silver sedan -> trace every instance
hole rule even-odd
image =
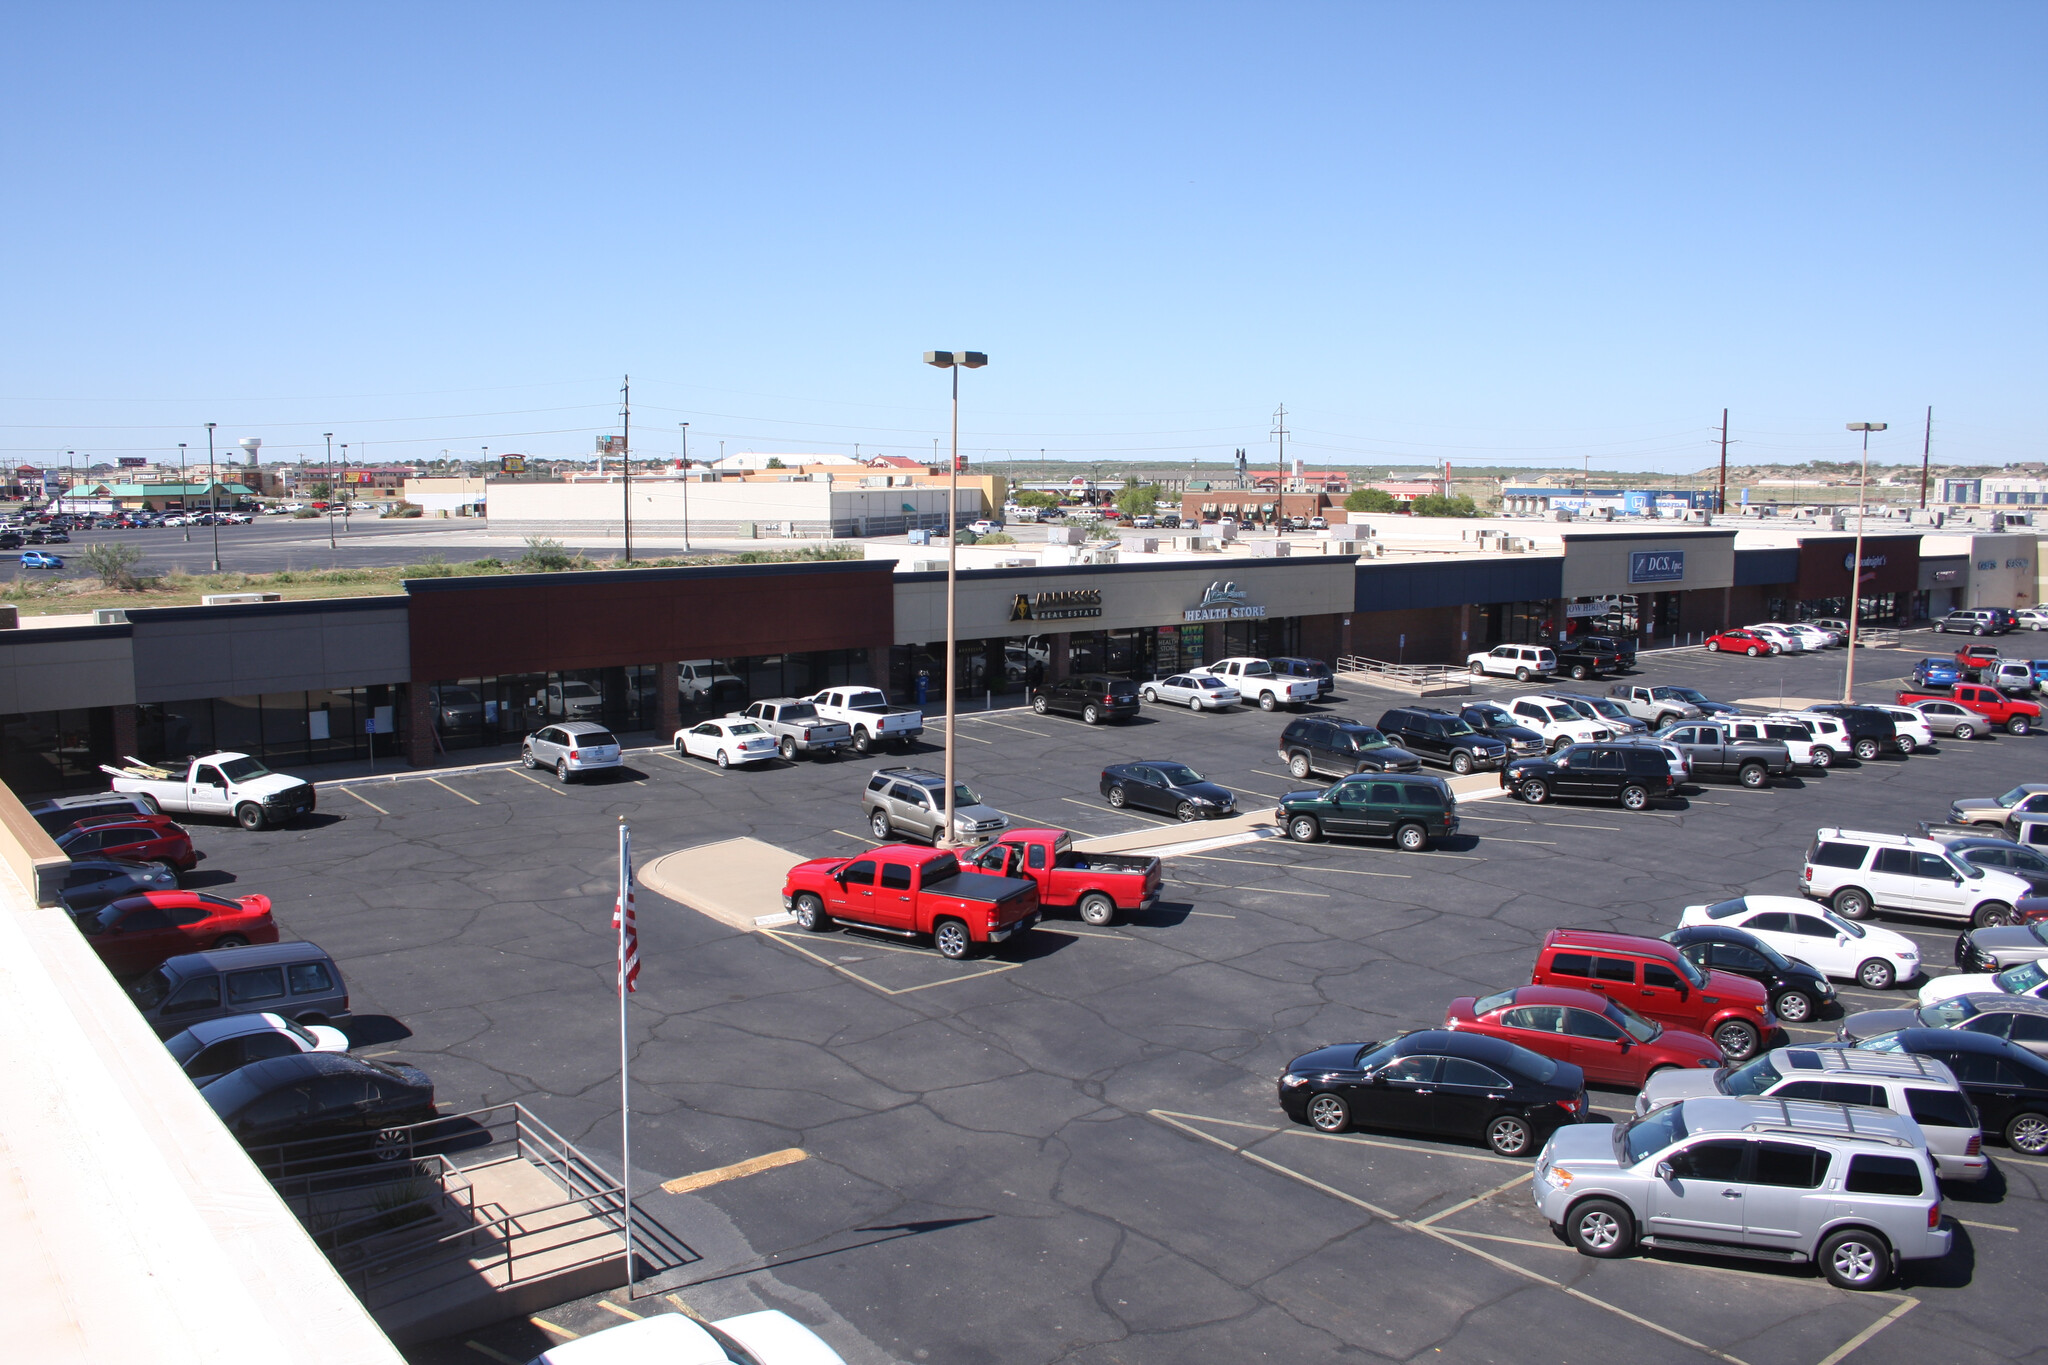
[[[1145,702],[1185,705],[1192,710],[1218,709],[1237,704],[1241,694],[1218,677],[1177,674],[1161,680],[1155,680],[1142,685],[1141,696]]]

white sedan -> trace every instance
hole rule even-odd
[[[1802,960],[1829,976],[1854,980],[1867,989],[1882,990],[1920,973],[1919,945],[1902,934],[1865,924],[1851,922],[1813,902],[1798,897],[1750,895],[1713,904],[1689,906],[1682,912],[1680,926],[1719,925],[1742,929],[1788,957]]]
[[[676,753],[715,760],[721,768],[773,759],[778,752],[776,739],[754,721],[742,719],[719,719],[678,730],[674,737]]]
[[[1810,648],[1816,650],[1832,647],[1840,644],[1844,641],[1832,632],[1808,623],[1784,623],[1783,628],[1805,640]]]
[[[1766,622],[1749,625],[1745,628],[1765,638],[1778,645],[1784,653],[1808,652],[1813,646],[1809,639],[1793,631],[1782,623]]]
[[[1218,677],[1181,674],[1146,683],[1140,691],[1145,702],[1185,705],[1192,710],[1218,709],[1238,704],[1242,695]]]
[[[745,1360],[765,1365],[845,1365],[844,1359],[815,1333],[781,1311],[767,1310],[701,1323],[681,1313],[661,1312],[554,1346],[528,1365],[710,1365]]]
[[[1935,978],[1924,984],[1919,993],[1920,1003],[1926,1005],[1971,994],[2005,994],[2030,996],[2039,999],[2048,999],[2048,957],[1988,974],[1958,974]]]

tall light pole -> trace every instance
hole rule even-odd
[[[326,463],[329,490],[327,514],[326,518],[329,523],[331,552],[338,548],[335,542],[332,511],[333,433],[323,433],[326,443]]]
[[[985,353],[934,351],[924,353],[925,364],[951,370],[951,423],[952,457],[950,462],[947,522],[946,634],[947,654],[945,665],[946,708],[945,717],[946,750],[944,768],[945,793],[944,824],[938,845],[949,848],[956,842],[955,803],[956,736],[955,731],[957,690],[955,675],[957,652],[955,598],[957,565],[957,493],[959,458],[958,435],[958,369],[984,367],[988,361]]]
[[[621,411],[622,425],[621,448],[623,546],[623,563],[630,564],[632,560],[631,546],[630,475],[630,376],[625,376],[622,381],[622,406]]]
[[[689,535],[689,487],[691,480],[687,450],[687,434],[690,423],[686,421],[679,424],[681,429],[681,440],[683,495],[682,501],[683,513],[683,536],[685,553],[690,550]]]
[[[211,502],[211,528],[213,539],[212,571],[218,573],[221,569],[218,544],[218,484],[214,437],[216,423],[208,422],[206,426],[209,440],[209,490]]]
[[[180,457],[180,515],[184,522],[183,533],[185,543],[190,543],[189,514],[186,504],[186,497],[189,491],[186,457],[188,444],[180,442],[178,446]]]
[[[1851,578],[1848,619],[1849,630],[1843,699],[1845,704],[1852,702],[1859,615],[1865,502],[1868,476],[1868,441],[1870,432],[1886,430],[1887,423],[1847,423],[1847,429],[1862,434],[1862,476],[1860,480],[1856,535],[1850,564]]]

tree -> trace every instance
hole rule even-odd
[[[1452,497],[1433,494],[1416,497],[1410,505],[1411,514],[1420,517],[1476,517],[1480,515],[1478,507],[1469,495],[1459,495]]]
[[[771,456],[767,462],[764,468],[773,469],[781,469],[785,468],[784,462],[778,457]]]
[[[1059,499],[1051,493],[1039,490],[1024,490],[1016,493],[1013,500],[1019,506],[1038,508],[1050,508],[1059,506]]]
[[[1343,505],[1348,512],[1388,513],[1400,511],[1401,507],[1399,500],[1383,490],[1375,488],[1361,488],[1350,492]]]
[[[100,577],[104,587],[111,589],[135,586],[135,579],[132,571],[142,558],[142,551],[134,545],[115,542],[101,542],[89,545],[77,556],[87,568]]]
[[[1142,486],[1132,485],[1119,490],[1115,496],[1115,505],[1120,513],[1130,516],[1151,515],[1156,507],[1159,491],[1156,486],[1146,485]]]

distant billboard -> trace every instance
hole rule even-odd
[[[523,455],[510,454],[500,457],[501,472],[512,474],[523,473],[526,469],[526,462]]]
[[[626,448],[626,442],[624,436],[614,435],[601,435],[596,438],[596,452],[603,455],[623,454]]]
[[[146,457],[117,457],[117,463],[120,468],[142,468],[147,466],[149,462]]]

